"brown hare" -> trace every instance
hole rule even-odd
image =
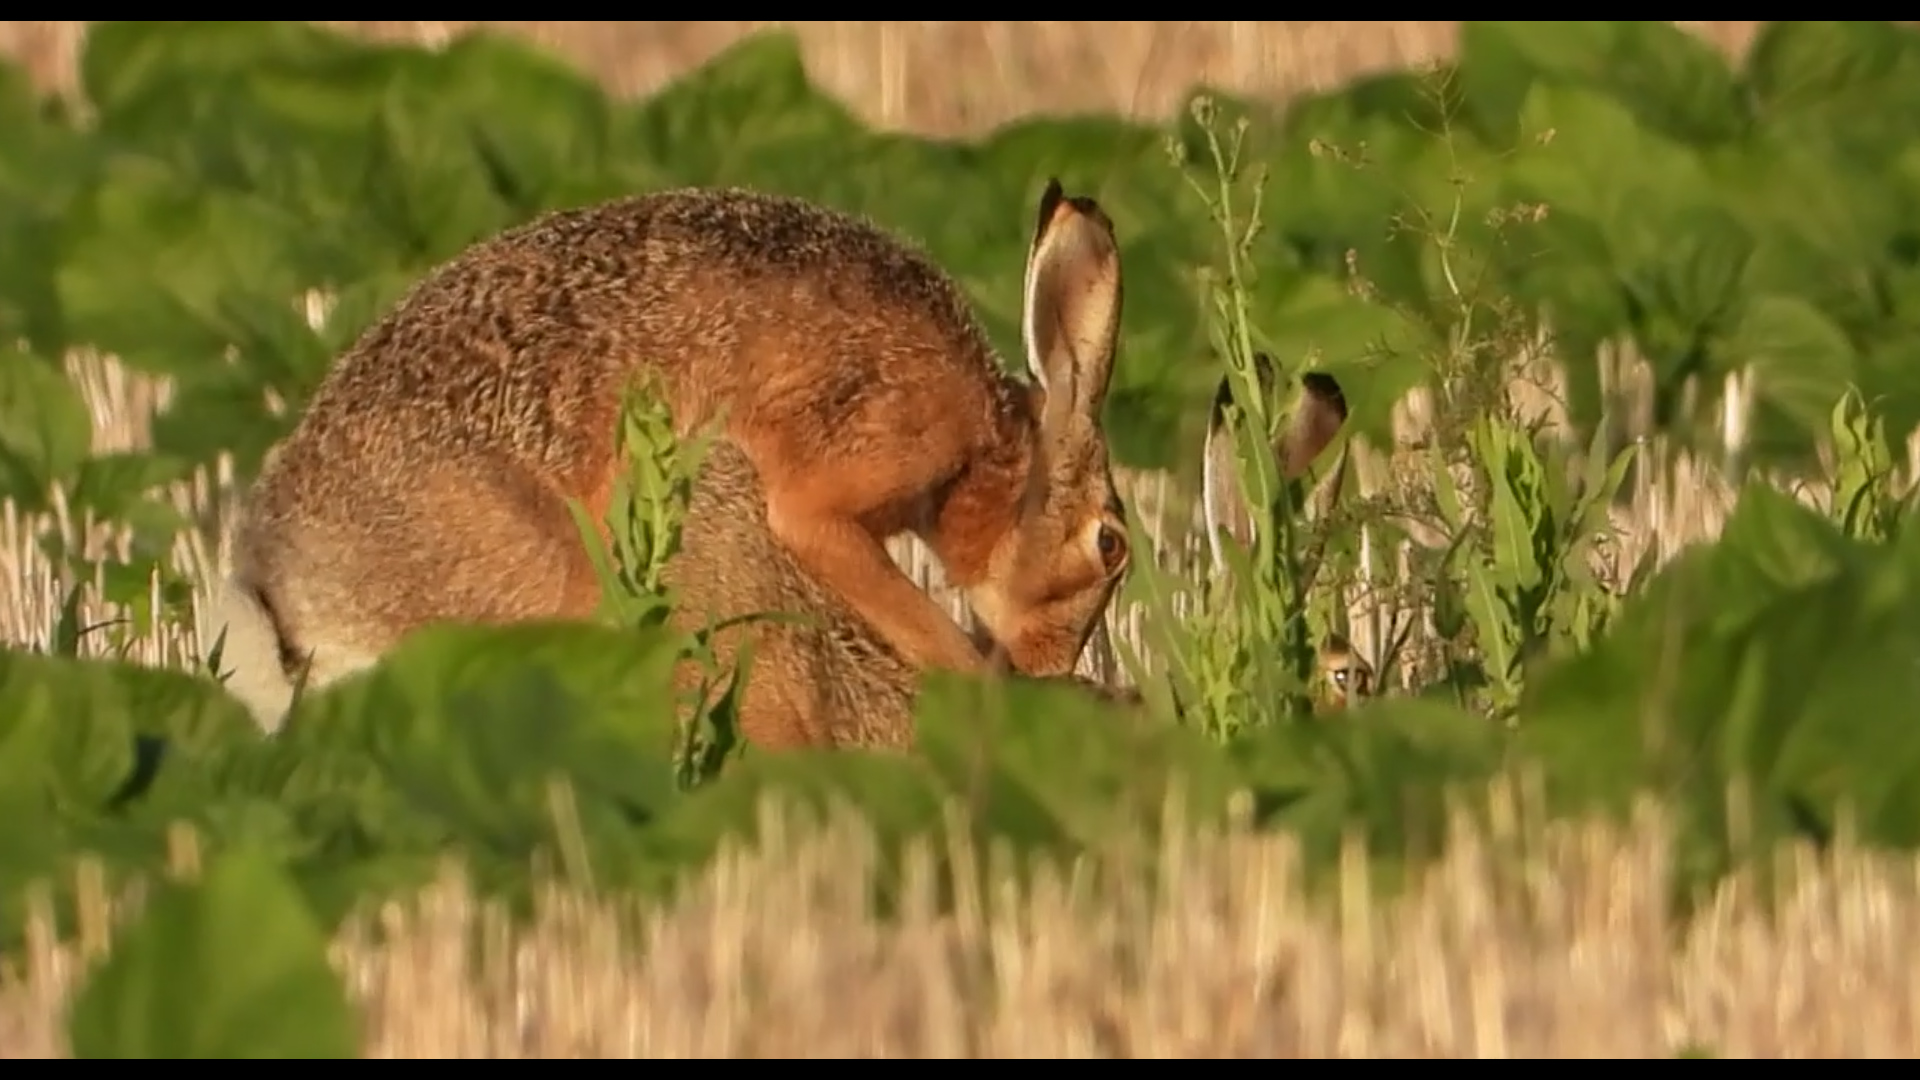
[[[911,744],[913,701],[919,674],[775,541],[765,521],[765,499],[751,463],[740,448],[723,439],[712,442],[693,488],[678,551],[666,574],[678,593],[675,623],[686,631],[757,613],[795,613],[806,621],[768,621],[732,626],[715,636],[720,671],[732,671],[741,641],[754,643],[738,720],[748,740],[761,748],[848,746],[904,748]],[[1302,379],[1306,390],[1290,431],[1276,447],[1282,475],[1296,480],[1336,436],[1347,415],[1343,393],[1331,376],[1313,372]],[[1202,503],[1212,533],[1223,529],[1243,543],[1250,543],[1252,522],[1237,492],[1231,441],[1225,428],[1231,385],[1223,378],[1209,424],[1203,470],[1209,485]],[[1321,649],[1321,674],[1336,705],[1366,692],[1371,670],[1336,637]],[[1080,686],[1111,701],[1138,705],[1139,692],[1075,678]],[[1034,660],[1048,671],[1070,671],[1078,657],[1079,643],[1061,641],[1072,652]],[[1261,355],[1255,359],[1264,390],[1271,394],[1274,374],[1270,359]],[[703,671],[689,662],[680,670],[680,691],[692,688]],[[1215,570],[1224,570],[1224,557],[1215,545]]]
[[[1042,195],[1027,262],[1023,327],[1033,383],[1005,374],[957,285],[921,254],[867,222],[798,200],[738,190],[679,189],[551,214],[476,245],[429,274],[341,355],[250,491],[233,538],[233,564],[208,630],[225,628],[232,687],[266,725],[277,725],[297,680],[318,686],[373,662],[409,630],[439,620],[488,622],[592,613],[599,584],[566,502],[578,499],[594,521],[604,519],[617,470],[616,419],[627,389],[642,372],[657,376],[683,434],[720,419],[761,480],[769,532],[912,667],[984,671],[994,660],[892,562],[883,541],[909,531],[928,544],[1014,669],[1043,676],[1079,650],[1129,559],[1101,421],[1122,300],[1118,248],[1108,218],[1091,199],[1067,197],[1056,181]]]
[[[1227,427],[1227,407],[1234,402],[1232,378],[1223,376],[1214,397],[1203,454],[1202,501],[1212,568],[1217,575],[1227,572],[1222,544],[1230,540],[1248,548],[1254,541],[1254,522],[1239,486],[1234,441]],[[1305,372],[1301,377],[1300,395],[1289,427],[1272,445],[1280,476],[1287,481],[1298,480],[1335,437],[1347,418],[1347,405],[1341,387],[1332,376],[1322,372]],[[1319,650],[1319,674],[1325,685],[1325,703],[1335,709],[1344,707],[1351,698],[1370,695],[1373,670],[1340,635],[1330,635]],[[1255,372],[1263,395],[1272,397],[1276,375],[1270,356],[1254,354]],[[1329,482],[1330,496],[1337,496],[1344,474],[1346,458],[1343,453]]]
[[[795,556],[775,539],[766,521],[765,497],[752,464],[742,449],[724,438],[709,444],[683,521],[680,548],[665,570],[668,583],[677,590],[674,624],[692,632],[730,619],[771,612],[800,618],[739,623],[718,632],[712,641],[720,672],[735,672],[741,642],[751,640],[752,649],[738,708],[738,724],[748,742],[761,749],[850,747],[908,749],[913,743],[913,708],[920,675],[837,595],[799,565]],[[1139,694],[1075,676],[1058,676],[1112,702],[1139,704]],[[1062,655],[1038,658],[1039,665],[1059,672],[1073,669],[1080,643],[1061,637]],[[704,669],[689,660],[679,668],[677,691],[695,689]]]

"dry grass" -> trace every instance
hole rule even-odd
[[[1725,1057],[1894,1057],[1920,1054],[1920,989],[1906,969],[1920,938],[1920,863],[1850,850],[1790,853],[1786,884],[1765,895],[1750,881],[1732,881],[1686,926],[1668,917],[1666,828],[1650,809],[1628,830],[1597,823],[1474,828],[1460,815],[1448,856],[1412,888],[1391,898],[1370,895],[1363,872],[1343,873],[1337,891],[1307,891],[1297,848],[1284,836],[1174,829],[1158,890],[1098,873],[1040,874],[1031,887],[963,897],[947,917],[931,903],[929,847],[918,850],[903,916],[882,921],[867,900],[876,869],[874,838],[855,816],[801,829],[770,812],[762,848],[725,853],[668,905],[650,910],[564,888],[547,889],[533,924],[518,928],[477,900],[452,868],[440,884],[341,933],[334,956],[365,1016],[365,1053],[377,1057],[1657,1057],[1703,1047]],[[24,975],[0,984],[0,1058],[63,1054],[62,1003],[80,963],[40,927]]]

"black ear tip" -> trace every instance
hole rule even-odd
[[[1212,423],[1217,424],[1223,421],[1225,407],[1234,402],[1233,380],[1230,372],[1222,377],[1217,387],[1212,406]],[[1257,382],[1264,392],[1271,394],[1274,379],[1274,362],[1268,353],[1256,351],[1252,357]]]
[[[1035,223],[1033,238],[1036,245],[1057,212],[1059,206],[1065,199],[1064,189],[1057,177],[1050,177],[1041,196]]]
[[[1220,378],[1211,406],[1211,422],[1216,425],[1220,423],[1224,415],[1224,409],[1233,402],[1232,382],[1230,374]]]
[[[1347,414],[1347,406],[1342,388],[1333,376],[1324,372],[1313,371],[1302,374],[1302,384],[1305,391],[1310,398],[1333,411],[1344,420]]]

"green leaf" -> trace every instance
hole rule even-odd
[[[394,96],[379,114],[371,144],[370,165],[361,189],[363,205],[409,263],[424,268],[449,258],[470,245],[515,223],[507,198],[496,188],[486,160],[459,117],[457,103],[420,93]]]
[[[1603,80],[1634,112],[1637,118],[1650,128],[1694,146],[1739,138],[1749,125],[1746,104],[1724,54],[1710,42],[1668,21],[1634,21],[1619,23],[1620,35],[1602,73]]]
[[[80,61],[81,87],[90,103],[102,113],[110,127],[121,112],[150,110],[156,101],[167,101],[184,85],[201,84],[250,73],[278,64],[308,63],[339,56],[358,46],[342,36],[299,21],[102,21],[89,27]]]
[[[856,811],[871,825],[889,861],[896,860],[906,844],[940,828],[948,792],[937,776],[922,763],[902,755],[851,750],[832,750],[750,755],[730,767],[721,781],[700,786],[651,824],[640,839],[650,864],[645,871],[649,885],[667,884],[674,876],[707,863],[725,844],[756,841],[767,803],[819,815],[838,809]]]
[[[264,387],[251,380],[251,373],[211,372],[206,377],[186,380],[177,392],[171,408],[153,420],[153,441],[157,451],[191,464],[211,464],[223,454],[231,455],[238,475],[253,476],[269,447],[288,430],[292,419],[272,416],[267,407]]]
[[[1829,579],[1847,567],[1861,553],[1832,524],[1808,506],[1767,484],[1751,483],[1743,489],[1714,549],[1731,594],[1749,593],[1757,598]],[[1737,615],[1739,608],[1723,609],[1723,615]]]
[[[92,420],[84,399],[60,366],[31,355],[0,349],[0,497],[11,498],[23,507],[34,511],[46,507],[51,487],[71,482],[92,448]]]
[[[1477,640],[1489,680],[1510,700],[1517,688],[1517,668],[1523,631],[1508,594],[1503,591],[1490,565],[1466,555],[1467,561],[1464,607],[1477,632]]]
[[[1248,730],[1229,744],[1227,750],[1254,802],[1255,820],[1267,826],[1281,825],[1299,833],[1310,854],[1322,860],[1332,858],[1357,824],[1371,849],[1406,856],[1437,853],[1442,845],[1448,795],[1482,785],[1501,761],[1502,729],[1484,718],[1433,700],[1396,699],[1375,701],[1342,716],[1338,723],[1272,725]]]
[[[1872,167],[1888,160],[1920,136],[1920,119],[1911,105],[1920,93],[1920,68],[1914,64],[1913,31],[1908,27],[1885,21],[1777,21],[1764,24],[1748,52],[1746,83],[1757,110],[1777,132],[1805,150],[1835,149]]]
[[[1645,129],[1627,108],[1609,95],[1586,89],[1540,83],[1529,92],[1520,118],[1521,131],[1544,142],[1514,159],[1508,178],[1517,192],[1550,205],[1555,213],[1571,211],[1595,222],[1612,249],[1635,261],[1660,254],[1674,237],[1666,223],[1677,207],[1713,205],[1712,187],[1697,151]]]
[[[253,735],[253,725],[246,712],[211,681],[183,671],[159,669],[124,661],[37,656],[17,650],[0,652],[0,780],[0,792],[41,792],[54,804],[81,814],[99,810],[120,794],[134,772],[134,734],[163,737],[186,754],[204,753]]]
[[[1351,408],[1346,427],[1358,436],[1386,439],[1392,435],[1392,406],[1429,375],[1425,356],[1437,343],[1432,331],[1384,303],[1360,298],[1339,282],[1318,275],[1293,279],[1282,286],[1278,274],[1265,277],[1254,301],[1259,330],[1255,346],[1282,360],[1288,368],[1326,371],[1338,379]]]
[[[598,868],[603,853],[611,870],[628,861],[635,828],[658,817],[679,798],[671,756],[676,721],[669,679],[679,653],[677,638],[570,622],[525,622],[502,626],[444,624],[417,631],[391,650],[373,669],[304,696],[296,703],[279,738],[292,752],[345,753],[374,766],[385,789],[377,798],[397,797],[400,808],[376,811],[441,822],[472,850],[518,864],[569,839],[556,833],[554,782],[569,783],[579,824]]]
[[[1824,431],[1831,407],[1857,378],[1857,356],[1847,337],[1808,302],[1796,298],[1767,295],[1752,299],[1725,338],[1717,345],[1718,367],[1725,371],[1752,370],[1755,406],[1749,445],[1760,453],[1803,448]]]
[[[343,982],[328,961],[327,942],[284,870],[260,854],[238,849],[215,858],[201,881],[189,885],[163,884],[148,899],[139,920],[120,934],[108,959],[88,977],[72,1005],[68,1034],[75,1057],[85,1059],[347,1059],[359,1056],[360,1027]]]
[[[330,241],[284,208],[255,197],[207,189],[153,161],[119,158],[86,204],[67,221],[66,256],[55,278],[70,334],[142,370],[175,377],[210,376],[226,369],[225,349],[249,343],[254,327],[232,316],[245,306],[237,297],[258,297],[283,308],[290,320],[303,289],[321,284],[332,265]]]
[[[69,497],[73,508],[89,510],[102,521],[117,521],[145,513],[142,507],[155,490],[186,478],[189,471],[184,461],[166,455],[134,451],[119,451],[93,455],[80,463]]]
[[[625,194],[609,163],[613,111],[605,94],[593,80],[556,57],[544,53],[519,40],[488,32],[472,32],[459,36],[438,56],[443,81],[436,93],[461,116],[491,177],[494,192],[520,216]]]
[[[1668,316],[1694,336],[1712,329],[1736,309],[1740,286],[1757,244],[1741,223],[1719,208],[1703,206],[1677,207],[1671,221],[1676,233],[1662,258],[1650,268],[1657,295],[1655,302],[1666,308]]]
[[[1735,77],[1720,53],[1710,44],[1668,22],[1611,20],[1590,22],[1492,21],[1465,23],[1462,34],[1463,96],[1477,126],[1506,148],[1531,129],[1523,121],[1516,130],[1513,121],[1529,91],[1543,85],[1577,87],[1603,93],[1629,110],[1642,125],[1693,145],[1735,138],[1748,123]]]
[[[1539,465],[1525,436],[1489,419],[1481,424],[1478,445],[1483,475],[1489,487],[1493,566],[1503,589],[1526,590],[1540,584],[1542,573],[1535,549],[1535,525],[1549,510],[1540,504],[1533,485],[1528,485],[1524,496],[1515,483],[1538,479]]]
[[[815,196],[835,177],[859,171],[858,156],[865,132],[847,109],[815,87],[807,75],[796,37],[787,32],[763,32],[745,38],[634,109],[619,121],[621,151],[665,170],[678,182],[696,184],[747,184],[798,195]],[[819,148],[833,146],[832,161]]]

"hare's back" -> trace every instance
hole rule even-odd
[[[678,422],[691,427],[725,408],[796,405],[819,423],[851,422],[860,409],[901,408],[900,394],[910,387],[937,388],[949,408],[1004,405],[996,357],[957,285],[914,246],[859,218],[792,198],[731,189],[688,189],[649,194],[551,214],[477,244],[427,275],[336,362],[302,421],[315,430],[337,429],[355,443],[394,437],[416,447],[452,440],[507,444],[519,458],[560,462],[612,451],[605,439],[627,386],[641,370],[662,375]]]

